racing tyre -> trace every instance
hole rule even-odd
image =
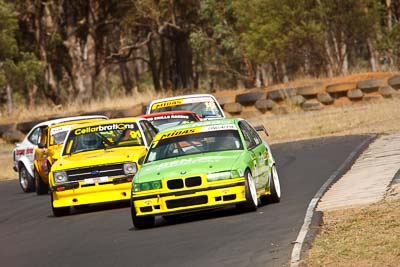
[[[43,195],[48,193],[48,185],[45,183],[44,183],[39,174],[35,169],[34,173],[34,177],[36,193],[38,195]]]
[[[136,213],[134,205],[132,198],[131,199],[130,203],[131,207],[131,214],[133,225],[136,229],[144,229],[153,227],[155,222],[155,217],[153,216],[136,216]]]
[[[270,184],[270,190],[271,194],[266,196],[262,196],[261,199],[262,204],[276,203],[280,202],[281,192],[279,177],[277,171],[276,167],[274,164],[272,167],[271,173],[272,171],[272,178]]]
[[[51,200],[52,210],[55,217],[60,217],[65,216],[70,214],[70,207],[59,207],[57,208],[53,206],[53,194],[51,194]]]
[[[24,165],[21,165],[19,169],[19,182],[21,187],[23,191],[24,192],[26,193],[35,191],[34,177],[31,176],[28,171]]]
[[[257,210],[258,201],[256,189],[254,181],[252,176],[249,170],[245,170],[245,194],[246,200],[244,203],[240,203],[237,207],[241,210],[246,212],[255,211]]]

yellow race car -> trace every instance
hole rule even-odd
[[[37,195],[47,194],[48,192],[49,184],[48,177],[51,167],[58,158],[65,138],[71,127],[79,124],[105,120],[109,118],[100,115],[96,116],[93,116],[80,116],[57,120],[52,124],[46,124],[41,128],[38,146],[35,148],[34,159],[34,176],[35,188]]]
[[[65,142],[59,159],[53,164],[49,177],[52,209],[55,216],[62,216],[70,214],[70,207],[91,204],[124,200],[129,201],[131,190],[131,182],[139,167],[138,160],[144,157],[151,142],[157,131],[149,121],[141,118],[123,118],[78,125],[71,128]]]

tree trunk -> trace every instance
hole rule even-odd
[[[96,43],[95,39],[96,33],[96,27],[97,13],[99,8],[99,4],[97,0],[92,0],[88,3],[87,10],[87,22],[88,31],[86,35],[78,37],[77,33],[78,21],[75,21],[76,18],[70,15],[67,20],[67,35],[68,37],[64,42],[72,62],[71,74],[75,91],[75,98],[80,102],[89,102],[93,95],[95,88],[96,66]]]
[[[339,55],[340,57],[341,73],[344,75],[348,75],[349,73],[348,52],[347,54],[347,45],[343,38],[341,38],[340,47],[339,49],[340,53]],[[341,35],[344,36],[343,32],[342,31]]]
[[[13,110],[12,92],[11,86],[8,83],[6,86],[6,90],[7,106],[7,113],[9,117],[12,114]]]
[[[372,71],[375,72],[378,70],[377,65],[377,53],[374,45],[373,44],[371,39],[369,38],[367,38],[367,44],[370,56],[369,63],[370,61],[370,66]]]
[[[194,87],[193,74],[192,57],[192,53],[191,48],[189,42],[189,35],[186,33],[176,32],[174,42],[175,40],[175,52],[176,70],[177,76],[178,88],[188,89],[189,93]]]
[[[392,17],[392,1],[390,0],[386,0],[387,21],[387,25],[389,33],[393,32],[392,31],[393,26]],[[387,57],[389,70],[391,70],[394,64],[393,53],[393,49],[389,47],[387,54]]]
[[[119,65],[120,72],[122,83],[125,89],[125,93],[128,94],[132,94],[133,84],[129,70],[126,63],[124,62],[120,62]]]
[[[257,65],[256,70],[255,86],[256,87],[261,87],[262,85],[262,79],[261,66],[259,65]]]
[[[35,1],[27,1],[28,10],[32,15],[33,24],[33,28],[35,39],[39,52],[40,58],[44,63],[44,77],[47,85],[49,89],[47,94],[55,104],[61,103],[61,98],[59,93],[58,84],[51,63],[51,57],[48,53],[52,52],[48,50],[47,45],[46,35],[55,33],[57,30],[56,24],[53,19],[50,9],[49,5],[35,5]]]
[[[268,86],[272,84],[273,82],[272,76],[271,73],[271,65],[269,64],[262,64],[261,67],[261,71],[263,80],[263,84],[264,86]]]
[[[29,102],[29,106],[31,107],[35,105],[35,96],[38,90],[38,89],[37,85],[33,85],[32,87],[28,89]]]
[[[250,60],[246,57],[244,57],[243,60],[244,65],[247,78],[244,82],[244,84],[246,88],[250,88],[254,86],[255,82],[255,78],[253,68],[253,66]]]
[[[170,58],[168,52],[169,50],[167,49],[168,39],[161,37],[161,46],[160,51],[161,49],[160,64],[159,68],[160,66],[159,72],[161,76],[162,82],[162,88],[165,89],[171,89],[172,87],[171,79],[169,73],[170,73],[169,62],[168,58]]]
[[[289,80],[287,72],[286,63],[282,61],[281,63],[280,61],[280,68],[282,72],[282,79],[284,83],[288,82]]]
[[[159,79],[157,67],[157,60],[154,53],[153,42],[151,38],[147,45],[149,55],[150,69],[152,76],[154,88],[157,92],[161,91],[160,79]]]

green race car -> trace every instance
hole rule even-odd
[[[143,161],[142,167],[135,176],[132,184],[131,207],[132,220],[135,228],[148,228],[154,225],[156,215],[172,215],[219,207],[234,204],[239,208],[245,211],[256,211],[258,204],[258,198],[263,203],[280,201],[281,191],[274,158],[268,145],[248,122],[242,119],[222,119],[218,120],[203,121],[173,127],[160,132],[156,135]],[[266,132],[264,127],[257,127],[257,130],[262,130]]]

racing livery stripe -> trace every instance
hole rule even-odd
[[[185,102],[184,101],[183,99],[175,99],[177,100],[172,100],[156,103],[152,105],[151,109],[153,110],[161,108],[169,107],[174,106],[181,105]]]
[[[155,194],[143,196],[136,196],[132,195],[132,199],[135,201],[136,200],[145,200],[145,199],[162,197],[171,196],[180,196],[192,194],[199,192],[207,191],[211,190],[220,189],[238,186],[244,186],[246,182],[242,181],[244,182],[239,182],[227,185],[209,186],[211,187],[197,189],[189,190],[185,190],[177,191],[166,193]]]
[[[236,126],[233,124],[225,124],[221,125],[213,125],[198,127],[191,128],[179,130],[175,130],[167,132],[157,136],[154,140],[156,141],[160,140],[174,137],[179,136],[188,135],[203,132],[221,131],[224,130],[237,130]]]

